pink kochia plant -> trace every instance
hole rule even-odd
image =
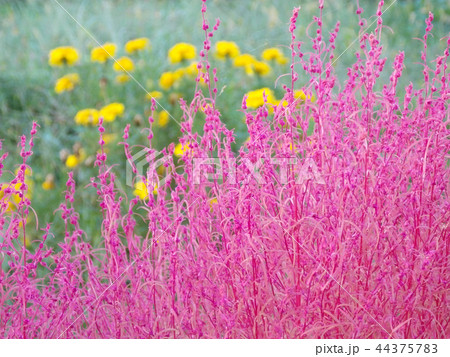
[[[374,88],[385,66],[380,43],[383,0],[378,6],[376,31],[367,34],[361,8],[357,8],[361,29],[355,64],[347,70],[347,80],[339,87],[333,65],[335,44],[339,30],[339,22],[326,38],[322,23],[323,0],[319,2],[320,15],[314,19],[313,53],[304,53],[294,34],[299,9],[294,10],[290,25],[292,61],[290,86],[285,86],[285,98],[276,107],[267,103],[255,111],[246,110],[245,97],[242,105],[250,138],[237,155],[230,149],[235,136],[221,121],[217,100],[217,74],[208,61],[208,49],[219,22],[211,30],[205,17],[206,5],[202,4],[203,28],[205,35],[197,82],[204,81],[208,87],[205,95],[198,85],[192,103],[180,101],[183,112],[180,143],[186,147],[180,160],[173,161],[174,144],[162,151],[167,178],[152,194],[155,169],[150,116],[147,155],[149,170],[143,177],[133,165],[137,178],[150,186],[148,199],[129,198],[117,188],[117,179],[103,149],[103,125],[99,125],[101,149],[97,157],[98,176],[91,180],[92,193],[97,193],[103,218],[101,247],[92,247],[80,224],[74,201],[76,183],[70,172],[64,202],[58,209],[66,228],[58,249],[47,248],[46,240],[53,237],[51,225],[44,227],[41,240],[31,252],[25,245],[30,207],[24,177],[37,128],[34,123],[29,141],[23,136],[21,143],[23,160],[13,181],[4,184],[0,207],[0,337],[9,338],[449,338],[449,225],[450,216],[449,185],[449,129],[448,106],[450,77],[447,68],[450,40],[447,36],[445,53],[430,64],[426,56],[427,39],[431,34],[433,14],[428,15],[422,53],[424,84],[420,89],[409,84],[402,95],[397,85],[405,54],[401,51],[395,59],[389,80],[377,93]],[[195,184],[195,158],[223,164],[222,177],[201,175],[200,184]],[[203,136],[191,131],[199,109],[205,113]],[[128,124],[123,136],[126,157],[132,162],[131,148],[127,140],[132,133]],[[8,210],[9,199],[16,194],[21,198],[16,210]],[[143,219],[148,227],[145,237],[136,233]],[[311,120],[316,123],[312,135],[306,133]],[[308,77],[310,82],[300,87],[298,79]],[[213,165],[205,165],[202,170],[213,174]],[[301,88],[304,98],[293,95]],[[234,167],[224,164],[234,160]]]

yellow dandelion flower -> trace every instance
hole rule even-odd
[[[106,43],[102,46],[96,47],[91,50],[91,61],[94,62],[104,63],[110,58],[114,57],[117,47],[114,43]]]
[[[314,94],[310,95],[307,96],[302,90],[295,90],[294,93],[294,98],[297,99],[295,100],[300,99],[301,104],[302,103],[307,99],[311,101],[313,104],[316,100],[316,96],[315,98]]]
[[[244,66],[245,72],[248,76],[253,76],[254,74],[254,68],[252,64],[247,64],[249,65]]]
[[[52,174],[48,174],[46,177],[45,181],[42,184],[42,188],[47,191],[50,190],[51,190],[55,187],[54,180],[54,176]]]
[[[218,202],[217,198],[213,198],[209,200],[209,205],[212,210],[213,206],[217,204]]]
[[[107,105],[100,109],[99,116],[103,118],[105,122],[111,122],[115,120],[117,116],[122,116],[124,112],[125,108],[123,104],[121,103],[112,103]]]
[[[31,197],[32,192],[34,183],[30,178],[25,177],[25,181],[26,189],[24,192],[24,197],[30,199]],[[19,193],[16,193],[11,196],[11,201],[15,204],[14,206],[18,205],[21,201],[22,199]],[[17,192],[21,191],[22,187],[23,184],[19,182],[14,185],[14,190]]]
[[[161,99],[163,97],[163,93],[155,90],[156,91],[151,91],[146,94],[146,99],[151,100],[152,98],[157,99]]]
[[[149,47],[150,45],[150,40],[147,38],[136,38],[138,39],[131,40],[126,43],[125,47],[125,51],[130,54],[137,52]]]
[[[166,111],[161,111],[158,116],[158,122],[157,122],[159,127],[163,127],[167,126],[167,125],[169,121],[169,113]]]
[[[134,64],[132,60],[128,57],[121,57],[114,63],[113,68],[116,72],[130,72],[134,70]]]
[[[228,41],[218,41],[216,44],[216,55],[219,59],[234,58],[238,56],[240,52],[238,45],[234,42]]]
[[[74,119],[76,124],[86,126],[90,124],[93,125],[97,125],[99,121],[99,113],[96,109],[89,108],[78,111]]]
[[[280,49],[276,48],[268,48],[263,51],[261,55],[264,60],[268,61],[272,61],[274,60],[280,64],[284,64],[288,62],[288,60],[281,51]]]
[[[67,168],[73,168],[79,165],[80,161],[78,157],[76,155],[72,154],[67,157],[65,164]]]
[[[178,68],[180,69],[176,69],[173,73],[173,74],[175,78],[175,80],[181,79],[186,73],[185,69],[183,68]]]
[[[259,61],[257,61],[253,63],[253,68],[256,73],[257,74],[263,76],[268,74],[271,70],[271,68],[267,63]]]
[[[159,82],[160,87],[165,90],[167,90],[171,88],[175,82],[177,78],[173,72],[163,72],[161,76]]]
[[[132,194],[138,197],[142,200],[146,200],[149,198],[149,194],[148,185],[147,185],[142,181],[138,181],[140,182],[135,183],[134,187],[135,189]],[[153,194],[157,194],[158,191],[157,190],[158,187],[155,183],[153,190]]]
[[[255,57],[249,54],[241,54],[243,55],[239,55],[234,58],[233,65],[236,67],[246,67],[253,64],[256,60]]]
[[[48,181],[44,181],[42,184],[42,188],[45,190],[51,190],[55,187],[54,182]]]
[[[25,194],[25,197],[30,198],[33,190],[34,184],[34,182],[31,177],[32,173],[31,169],[27,168],[26,167],[24,174],[24,182],[27,187]],[[19,194],[14,194],[13,197],[14,201],[18,204],[21,200]],[[18,191],[22,188],[22,184],[18,183],[17,183],[14,188],[17,192]],[[19,167],[15,170],[15,174],[17,175],[19,171]]]
[[[170,62],[174,64],[174,63],[178,63],[185,60],[190,60],[196,57],[196,48],[192,44],[186,43],[179,43],[170,48],[170,49],[168,53],[168,57]]]
[[[67,65],[71,66],[79,60],[79,54],[77,50],[73,47],[67,46],[58,47],[50,51],[49,54],[48,62],[50,66],[60,66]]]
[[[260,107],[264,105],[264,100],[263,96],[265,92],[265,94],[267,98],[267,103],[271,104],[276,103],[276,99],[274,95],[272,90],[266,87],[264,88],[258,89],[247,93],[247,98],[246,103],[247,107],[252,108],[256,108]]]
[[[185,143],[183,146],[181,143],[178,143],[175,147],[174,151],[174,155],[178,157],[182,157],[190,148],[189,147],[189,143]]]
[[[55,84],[54,88],[55,92],[59,94],[66,91],[72,91],[75,87],[80,82],[80,78],[78,74],[76,73],[70,73],[58,79]]]
[[[184,68],[184,71],[186,75],[195,76],[197,76],[198,72],[198,63],[196,62],[192,62],[190,65]]]
[[[129,75],[125,74],[120,74],[118,75],[117,75],[115,79],[116,83],[122,84],[127,82],[132,78]]]
[[[25,177],[30,176],[32,176],[32,172],[30,168],[28,166],[25,170],[24,175]],[[15,174],[16,175],[18,175],[20,168],[19,166],[17,169],[16,167]]]
[[[0,201],[4,198],[5,194],[5,193],[6,188],[7,190],[8,184],[4,183],[0,183]],[[15,205],[12,201],[11,203],[8,199],[8,202],[6,202],[6,212],[10,212],[14,210],[16,206]],[[0,207],[1,209],[1,205]]]

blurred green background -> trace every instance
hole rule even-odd
[[[54,232],[60,230],[61,222],[55,218],[54,211],[60,204],[68,170],[64,162],[68,155],[84,152],[82,160],[73,170],[79,187],[85,187],[94,174],[93,161],[98,145],[97,129],[93,126],[75,125],[74,117],[79,110],[86,108],[99,108],[111,102],[124,103],[125,115],[106,125],[106,133],[116,135],[108,147],[109,163],[119,164],[118,171],[125,169],[125,161],[122,147],[117,144],[127,123],[132,123],[131,144],[145,145],[147,132],[140,130],[146,126],[150,107],[145,90],[132,80],[122,84],[116,83],[111,60],[104,65],[90,62],[90,50],[98,46],[89,33],[100,43],[111,42],[117,45],[116,58],[125,55],[124,44],[131,39],[145,37],[151,40],[151,49],[130,56],[135,63],[134,77],[148,91],[158,90],[164,94],[160,102],[178,121],[181,114],[177,104],[177,97],[192,98],[195,82],[187,78],[168,90],[159,89],[158,82],[162,73],[180,68],[182,64],[170,64],[167,57],[168,49],[182,41],[197,46],[197,58],[204,39],[201,23],[200,0],[154,0],[148,1],[106,0],[42,0],[0,1],[0,135],[5,150],[11,152],[5,167],[13,172],[19,162],[17,143],[20,135],[29,132],[32,121],[37,121],[40,127],[31,161],[33,187],[32,202],[41,226],[46,222],[54,222]],[[222,23],[212,41],[235,41],[242,53],[248,53],[259,59],[263,50],[270,47],[278,47],[288,56],[289,34],[287,29],[293,7],[301,6],[296,33],[298,39],[305,42],[304,49],[311,48],[306,32],[306,27],[318,13],[317,1],[267,0],[209,0],[207,17],[212,26],[219,17]],[[423,36],[428,11],[434,12],[434,37],[429,39],[428,56],[430,60],[443,53],[445,42],[440,39],[447,35],[450,27],[450,8],[446,0],[398,0],[391,6],[392,1],[386,1],[384,8],[390,7],[384,15],[383,46],[387,62],[384,79],[389,77],[394,56],[401,50],[405,51],[405,69],[400,84],[401,88],[411,82],[421,85],[423,68],[419,65],[421,44],[412,38]],[[231,61],[221,61],[212,56],[212,65],[218,68],[218,87],[221,92],[216,103],[228,128],[235,128],[237,147],[248,137],[240,108],[243,95],[248,91],[263,87],[273,88],[277,77],[289,71],[288,65],[271,64],[273,70],[266,76],[247,75],[243,69],[234,67]],[[345,80],[346,68],[353,63],[358,46],[355,41],[359,28],[356,14],[356,1],[325,1],[324,16],[325,41],[338,20],[342,22],[337,40],[336,57],[343,53],[335,67],[340,80]],[[92,213],[96,198],[93,188],[77,192],[77,205],[83,226],[88,236],[95,240],[100,234],[100,215]],[[74,46],[81,55],[80,61],[71,68],[55,68],[48,65],[48,52],[57,46]],[[172,142],[177,142],[179,127],[173,120],[166,125],[154,127],[155,136],[154,143],[158,150]],[[71,71],[80,75],[80,85],[72,91],[58,94],[54,91],[55,80]],[[366,18],[372,23],[378,1],[360,0]],[[281,81],[275,89],[276,96],[282,98]],[[307,84],[309,78],[300,74],[299,85]],[[6,172],[0,181],[9,181],[12,176]],[[50,180],[54,186],[43,189],[42,184]],[[133,188],[123,188],[131,193]],[[63,9],[75,18],[79,25]],[[37,223],[31,218],[31,224]]]

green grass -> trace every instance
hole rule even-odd
[[[113,101],[123,102],[126,107],[126,115],[107,126],[107,131],[120,135],[126,123],[134,123],[132,143],[145,144],[145,134],[138,131],[145,125],[150,105],[145,99],[145,91],[136,83],[130,82],[123,86],[113,85],[114,75],[110,64],[104,67],[89,62],[90,50],[98,45],[92,37],[100,43],[113,42],[120,46],[117,56],[124,55],[123,45],[131,38],[148,37],[152,43],[152,50],[140,55],[136,79],[148,90],[157,89],[157,82],[161,73],[176,67],[167,62],[167,50],[178,42],[190,42],[200,48],[204,37],[201,28],[200,1],[112,1],[86,0],[78,1],[60,0],[61,5],[79,22],[80,26],[53,0],[31,1],[0,1],[0,37],[3,43],[0,55],[0,136],[12,157],[6,164],[11,170],[17,162],[17,138],[29,129],[34,119],[41,125],[32,161],[35,190],[32,202],[41,222],[54,221],[54,211],[59,205],[67,171],[60,157],[61,150],[71,152],[74,145],[81,145],[93,158],[98,140],[95,128],[76,127],[72,118],[78,110],[88,107],[99,107]],[[306,36],[306,27],[317,12],[316,1],[261,1],[213,0],[208,2],[208,17],[212,25],[216,16],[221,18],[221,26],[213,40],[234,40],[242,50],[258,57],[264,48],[276,46],[289,46],[288,24],[292,8],[301,5],[297,38],[305,38],[305,49],[309,41]],[[435,15],[434,29],[435,37],[429,40],[429,59],[444,51],[444,43],[440,39],[449,27],[450,9],[445,0],[398,1],[384,14],[384,24],[390,28],[383,31],[383,43],[388,61],[386,67],[387,77],[395,54],[400,50],[406,51],[405,71],[400,84],[403,86],[422,77],[420,62],[420,43],[411,38],[422,36],[428,11],[433,11]],[[231,68],[225,63],[214,61],[219,70],[219,89],[223,89],[218,101],[225,122],[229,128],[235,128],[238,145],[248,137],[239,109],[243,93],[264,85],[272,87],[277,76],[287,72],[289,67],[277,67],[268,78],[247,78],[243,71]],[[336,66],[340,77],[345,80],[345,67],[352,63],[358,44],[355,40],[358,28],[354,1],[327,1],[324,13],[325,33],[332,29],[336,21],[341,20],[341,30],[338,36],[336,55],[343,53]],[[80,52],[82,57],[80,64],[69,70],[49,67],[47,63],[48,52],[53,48],[62,45],[75,46]],[[92,214],[95,198],[94,190],[81,190],[78,197],[82,222],[90,237],[98,236],[97,216]],[[63,74],[74,71],[79,72],[83,84],[73,92],[58,95],[53,92],[54,81]],[[154,144],[160,148],[177,139],[179,127],[174,121],[165,128],[156,128]],[[83,165],[74,171],[80,187],[84,187],[93,173],[92,167]],[[56,188],[48,192],[43,191],[40,186],[49,172],[55,175]],[[116,145],[110,148],[111,162],[125,163],[122,148]],[[160,102],[176,119],[181,113],[167,95]],[[193,91],[193,83],[186,82],[176,90],[189,99]],[[376,1],[360,0],[367,16],[375,12]],[[106,89],[102,91],[98,86],[101,77],[108,79]],[[385,9],[392,3],[386,0]],[[300,84],[307,80],[300,76]]]

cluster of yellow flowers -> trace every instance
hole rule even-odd
[[[158,194],[158,184],[153,184],[147,183],[141,180],[134,184],[134,188],[133,195],[138,197],[142,200],[148,200],[151,192],[155,195]],[[189,150],[189,143],[184,144],[178,143],[174,150],[174,155],[178,157],[184,156],[182,155]],[[210,204],[211,208],[213,204],[217,203],[217,200],[212,200]],[[164,170],[163,166],[159,167]],[[163,173],[158,170],[159,174]],[[166,113],[165,111],[160,113]],[[151,190],[153,186],[153,190]]]
[[[111,58],[114,60],[113,67],[114,71],[118,72],[116,79],[116,83],[124,83],[130,80],[129,73],[133,71],[135,67],[133,60],[129,57],[123,56],[117,59],[113,59],[116,53],[117,47],[114,43],[106,43],[101,46],[92,49],[91,54],[91,61],[95,62],[104,63]],[[150,47],[150,40],[146,38],[138,38],[128,41],[125,45],[125,51],[130,54],[132,54],[141,51]]]
[[[242,67],[245,69],[245,73],[250,76],[256,74],[261,76],[266,75],[270,73],[271,69],[270,65],[262,61],[258,61],[253,55],[247,54],[243,54],[234,58],[233,65],[236,67]]]
[[[17,206],[22,200],[20,192],[22,188],[22,183],[19,182],[13,185],[10,183],[0,183],[0,202],[4,200],[6,194],[7,196],[6,190],[9,186],[12,188],[14,193],[10,194],[9,197],[6,197],[7,201],[6,212],[10,212],[15,210]],[[25,172],[24,182],[26,186],[23,197],[29,199],[31,199],[33,191],[34,183],[31,177],[31,171],[27,168]],[[16,176],[18,172],[16,169]]]
[[[67,46],[63,46],[52,49],[49,53],[48,58],[48,62],[50,66],[56,67],[65,66],[63,65],[71,66],[75,64],[79,60],[80,56],[78,52],[74,47]],[[75,87],[80,81],[80,76],[76,73],[70,73],[58,79],[55,83],[54,88],[55,92],[59,94],[68,91],[72,91]]]
[[[168,71],[161,74],[159,81],[159,85],[161,89],[166,90],[170,89],[173,86],[181,79],[184,77],[195,78],[198,72],[197,68],[198,62],[191,62],[188,66],[177,69],[173,71]]]
[[[128,74],[134,70],[134,63],[132,59],[125,56],[115,60],[114,57],[117,51],[117,45],[113,43],[108,42],[92,49],[90,57],[92,62],[105,63],[110,59],[114,60],[113,68],[118,74],[116,77],[116,83],[122,83],[127,82],[130,78]],[[52,49],[49,53],[49,57],[48,61],[49,65],[56,67],[66,65],[71,66],[80,60],[80,54],[76,48],[69,46],[63,46]],[[55,92],[59,94],[65,92],[73,90],[80,81],[80,76],[76,73],[72,73],[59,78],[56,82],[54,88]],[[146,38],[138,38],[128,41],[125,45],[125,51],[131,55],[150,47],[150,40]]]
[[[275,106],[280,104],[281,100],[276,99],[275,95],[271,89],[266,87],[251,91],[246,94],[247,95],[246,104],[248,108],[256,109],[264,105],[264,94],[266,97],[266,103]],[[294,99],[297,100],[299,105],[304,103],[307,99],[312,102],[315,102],[316,99],[314,95],[307,95],[301,90],[295,90],[294,93]],[[285,101],[281,104],[284,106],[288,103]]]
[[[247,53],[241,54],[239,48],[235,42],[219,41],[216,45],[216,56],[220,59],[232,58],[234,67],[243,67],[247,75],[252,75],[256,74],[262,76],[269,74],[271,70],[271,66],[266,62],[275,61],[279,64],[285,64],[289,61],[278,48],[269,48],[263,51],[261,55],[262,61],[257,60],[253,55]]]
[[[117,102],[106,105],[99,110],[92,108],[88,108],[78,111],[74,119],[76,124],[85,126],[92,125],[98,125],[100,116],[106,122],[110,122],[114,121],[118,117],[123,116],[125,107],[122,103],[115,103]]]
[[[176,44],[170,48],[167,54],[168,62],[173,66],[161,74],[155,88],[147,93],[146,98],[159,100],[166,95],[166,91],[176,88],[180,88],[180,84],[184,78],[193,79],[198,75],[197,48],[191,44],[182,42]],[[284,65],[289,61],[279,48],[268,48],[261,53],[259,58],[249,53],[241,53],[239,46],[233,41],[217,41],[213,55],[219,60],[228,60],[237,68],[243,68],[246,74],[251,76],[255,75],[262,76],[269,74],[272,70],[272,65]],[[126,56],[116,56],[119,51],[119,47],[115,43],[107,42],[91,50],[90,55],[91,62],[102,64],[108,63],[116,73],[115,82],[124,83],[130,80],[130,74],[140,62],[134,62],[134,55],[151,47],[150,40],[143,37],[130,40],[125,44],[124,49]],[[113,122],[116,118],[124,115],[125,107],[122,103],[114,102],[99,108],[86,108],[77,112],[74,118],[75,124],[83,126],[93,126],[99,124],[99,119],[103,118],[104,122]],[[54,66],[72,66],[80,60],[80,55],[74,47],[58,47],[49,52],[49,65]],[[247,93],[247,107],[255,109],[264,105],[263,93],[265,93],[267,103],[273,106],[280,104],[272,90],[268,86]],[[72,91],[81,82],[80,77],[77,73],[69,73],[58,79],[55,84],[54,89],[57,94]],[[61,158],[67,168],[71,169],[76,167],[86,160],[86,154],[83,149],[75,150],[71,154],[67,153]],[[135,184],[133,194],[146,201],[152,192],[152,185],[141,181]],[[155,124],[161,128],[166,127],[170,120],[170,114],[164,110],[154,113]],[[181,157],[189,151],[189,143],[182,144],[178,143],[174,150],[174,156]],[[54,188],[54,176],[48,176],[42,185],[44,191]],[[295,96],[302,103],[308,100],[315,101],[314,96],[307,96],[301,91],[296,91]],[[173,92],[167,95],[169,103],[175,103],[180,93]],[[105,143],[110,142],[115,134],[104,134]],[[153,186],[153,194],[157,194],[157,186]],[[152,87],[154,82],[150,80],[148,86]]]
[[[117,48],[116,44],[111,43],[107,43],[103,44],[103,46],[96,47],[91,50],[91,61],[94,62],[105,63],[109,58],[113,58],[115,55]]]

